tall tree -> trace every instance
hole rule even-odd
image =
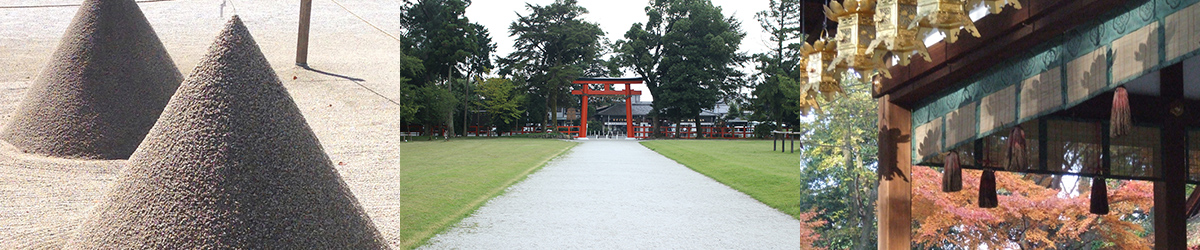
[[[421,60],[401,52],[401,67],[400,90],[399,109],[400,113],[399,117],[402,128],[402,131],[411,132],[407,130],[407,122],[411,122],[415,121],[417,112],[425,107],[421,103],[416,101],[418,97],[415,86],[409,83],[412,79],[407,78],[403,76],[411,76],[423,74],[424,69]]]
[[[803,136],[805,143],[801,183],[808,183],[800,197],[800,203],[825,210],[821,217],[830,223],[819,229],[823,237],[820,245],[835,249],[874,249],[876,242],[875,202],[878,185],[874,168],[877,164],[877,155],[875,129],[877,119],[875,103],[866,84],[854,82],[855,77],[843,77],[846,94],[827,103],[826,107],[816,112],[812,120],[801,124],[802,131],[814,131]]]
[[[806,79],[800,79],[804,69],[804,65],[798,65],[802,56],[799,51],[808,35],[804,31],[803,17],[804,3],[800,0],[771,0],[768,4],[768,9],[757,13],[755,17],[759,23],[762,30],[769,34],[770,52],[756,54],[753,58],[757,61],[758,79],[763,80],[754,86],[750,109],[754,110],[760,120],[772,121],[776,124],[795,124],[799,123],[798,108],[794,99],[799,98],[791,93],[797,91]]]
[[[498,127],[498,132],[509,131],[525,111],[520,108],[525,101],[523,93],[519,92],[516,85],[510,80],[503,78],[488,78],[485,80],[480,78],[478,86],[481,99],[479,99],[477,105],[485,109],[491,117],[490,123]]]
[[[482,25],[471,23],[465,15],[466,8],[471,4],[471,0],[422,0],[415,3],[408,2],[402,7],[401,24],[406,35],[402,36],[402,51],[406,54],[421,60],[424,70],[404,77],[411,79],[412,84],[419,88],[440,85],[456,100],[453,89],[455,78],[463,78],[473,72],[484,72],[491,67],[490,54],[496,49],[490,37]],[[455,107],[440,111],[448,131],[453,131],[453,114]],[[434,111],[431,107],[417,111],[421,113]],[[436,125],[427,121],[426,128]],[[419,100],[424,103],[440,100]],[[440,95],[419,95],[425,97],[442,96]],[[430,117],[435,115],[425,114],[419,116]],[[451,136],[452,132],[448,132],[447,137]]]
[[[557,122],[558,105],[570,97],[571,82],[591,70],[602,68],[603,62],[600,58],[604,33],[596,23],[586,22],[581,19],[582,15],[588,13],[586,9],[578,5],[576,0],[557,0],[553,3],[545,6],[525,4],[530,13],[521,16],[509,26],[510,36],[516,36],[514,43],[515,51],[498,61],[502,65],[500,75],[526,78],[526,89],[545,98],[545,104],[550,121],[546,121],[546,114],[540,114],[548,132],[550,123]]]
[[[695,118],[699,123],[699,114],[703,109],[712,108],[723,95],[734,92],[742,81],[742,73],[733,68],[746,60],[745,56],[737,52],[745,33],[740,30],[740,24],[735,18],[725,18],[720,9],[707,0],[655,0],[645,9],[648,17],[646,24],[635,23],[625,35],[625,39],[618,41],[616,47],[618,53],[617,60],[625,67],[644,78],[647,86],[655,96],[652,113],[657,131],[659,117],[671,119],[677,123],[681,118]]]

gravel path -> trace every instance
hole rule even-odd
[[[423,249],[663,249],[799,249],[799,222],[791,217],[652,151],[633,141],[613,140],[593,140],[584,142],[521,182],[508,189],[506,193],[492,200],[447,232],[434,237]]]

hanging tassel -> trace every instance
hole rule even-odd
[[[1110,118],[1110,136],[1114,138],[1129,134],[1131,127],[1131,113],[1127,91],[1124,87],[1117,87],[1114,92],[1112,107]]]
[[[1109,206],[1107,194],[1107,186],[1104,177],[1094,177],[1091,189],[1090,210],[1091,213],[1101,215],[1105,215],[1109,213]]]
[[[1011,171],[1026,171],[1029,162],[1027,148],[1028,144],[1023,129],[1019,126],[1017,126],[1012,129],[1008,139],[1008,154],[1007,156],[1008,160],[1006,170]]]
[[[979,207],[984,208],[994,208],[998,206],[998,200],[996,186],[996,179],[994,170],[984,170],[980,180],[979,195]]]
[[[944,171],[942,181],[942,186],[943,192],[954,192],[961,191],[962,187],[962,170],[960,164],[959,154],[955,151],[949,151],[944,158]]]

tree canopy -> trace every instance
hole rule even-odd
[[[807,36],[803,27],[803,0],[771,0],[768,4],[768,9],[757,13],[755,17],[763,30],[769,34],[770,47],[771,51],[754,55],[758,78],[762,81],[756,83],[753,89],[749,108],[755,112],[757,120],[772,121],[778,123],[797,124],[799,120],[799,114],[808,112],[801,109],[795,104],[799,97],[798,92],[805,79],[801,78],[805,65],[799,65],[802,57],[800,51]]]
[[[478,86],[478,92],[481,98],[477,101],[479,106],[486,110],[491,117],[492,124],[498,125],[502,131],[506,131],[514,125],[525,112],[521,108],[525,98],[522,92],[517,91],[517,87],[511,80],[504,78],[489,78],[485,79],[480,79]]]
[[[413,120],[420,122],[428,129],[444,122],[447,128],[453,127],[453,114],[458,103],[463,103],[453,90],[455,78],[463,78],[472,73],[485,73],[492,67],[490,56],[495,50],[495,44],[491,42],[490,34],[482,25],[470,22],[465,15],[466,8],[472,3],[468,0],[422,0],[415,3],[407,2],[403,5],[400,19],[404,34],[401,39],[402,51],[405,57],[401,74],[407,81],[402,83],[401,89],[403,97],[415,99],[415,105],[401,105],[409,108],[401,115],[410,115]],[[463,92],[461,96],[465,98],[467,89],[461,88]],[[405,87],[408,83],[414,87]]]
[[[557,105],[570,98],[569,92],[573,80],[584,75],[604,75],[608,73],[603,61],[600,57],[605,52],[602,45],[604,33],[596,23],[583,21],[581,15],[588,13],[586,9],[578,5],[576,0],[557,0],[553,3],[545,6],[525,4],[530,13],[518,17],[509,27],[510,36],[515,36],[514,51],[507,56],[498,60],[501,66],[500,75],[526,79],[526,89],[545,98],[546,113],[556,114],[549,119],[556,120]],[[543,125],[550,125],[543,114]]]
[[[735,92],[742,82],[743,73],[734,68],[747,59],[737,51],[745,35],[740,29],[740,23],[733,17],[725,18],[720,9],[707,0],[658,0],[645,8],[648,19],[646,23],[635,23],[616,44],[617,59],[620,65],[643,77],[647,86],[655,97],[652,114],[671,119],[698,118],[703,109],[711,108],[724,96]]]

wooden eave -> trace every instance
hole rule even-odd
[[[920,100],[955,84],[1002,61],[1018,54],[1022,51],[1047,41],[1110,10],[1123,4],[1127,0],[1023,0],[1024,9],[1017,10],[1007,7],[1002,13],[989,15],[975,22],[982,37],[976,38],[965,32],[960,33],[958,41],[949,44],[944,41],[930,46],[928,50],[932,60],[926,61],[916,56],[908,66],[894,66],[890,68],[892,79],[884,78],[880,80],[880,88],[873,90],[873,97],[879,98],[885,95],[891,95],[891,101],[902,107],[911,108]]]

